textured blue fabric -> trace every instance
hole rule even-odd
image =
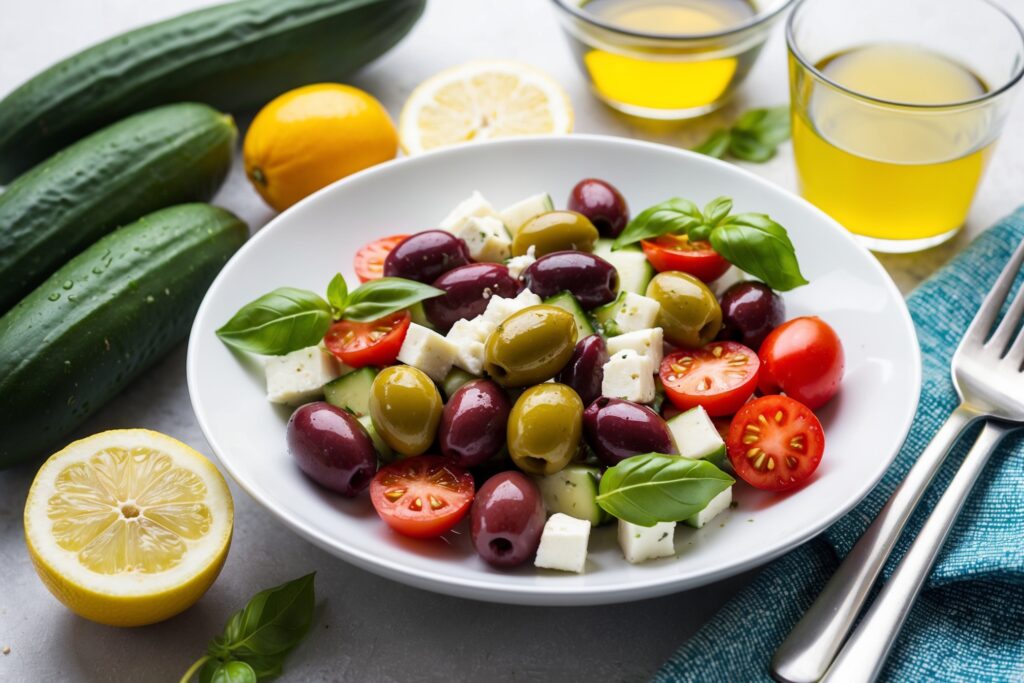
[[[773,652],[822,587],[839,562],[868,525],[957,402],[949,371],[953,352],[983,298],[1018,243],[1024,238],[1024,207],[982,235],[950,263],[914,291],[907,300],[922,348],[923,382],[919,409],[907,441],[889,472],[861,504],[817,538],[771,563],[666,663],[653,679],[659,683],[682,681],[769,681],[768,666]],[[1024,681],[1024,439],[1011,434],[991,460],[953,529],[926,587],[914,607],[881,676],[885,681]],[[888,576],[944,490],[973,439],[965,438],[947,461],[910,523],[885,571]]]

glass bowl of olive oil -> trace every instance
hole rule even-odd
[[[617,110],[645,118],[672,120],[691,118],[711,112],[724,104],[747,76],[769,34],[770,29],[794,0],[554,0],[576,60],[598,97]]]
[[[1024,33],[1012,17],[987,0],[925,0],[803,0],[794,8],[787,25],[794,152],[801,194],[858,236],[869,249],[882,252],[913,252],[950,240],[963,225],[995,142],[1005,122],[1013,92],[1024,73]]]

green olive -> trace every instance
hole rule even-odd
[[[599,235],[598,231],[587,217],[572,211],[553,211],[537,215],[526,222],[515,235],[512,246],[512,254],[516,256],[526,254],[530,246],[535,246],[535,256],[539,257],[552,252],[568,250],[592,252]]]
[[[506,387],[521,387],[540,383],[555,376],[566,364],[572,356],[577,338],[577,329],[575,320],[571,314],[562,309],[547,305],[536,305],[524,309],[507,318],[488,338],[485,348],[484,369],[496,382]]]
[[[377,374],[370,388],[369,411],[373,426],[385,443],[402,456],[410,456],[422,454],[430,447],[435,438],[442,411],[442,400],[434,383],[425,373],[411,366],[399,365],[385,368]]]
[[[646,295],[660,303],[661,307],[656,324],[663,329],[665,340],[674,345],[689,348],[698,348],[712,341],[718,333],[722,324],[722,313],[718,300],[708,287],[698,279],[686,273],[675,271],[665,271],[655,276],[648,285]]]
[[[510,413],[507,429],[507,443],[510,455],[515,465],[528,474],[539,475],[549,475],[559,471],[569,464],[577,452],[581,437],[584,406],[579,396],[567,385],[555,383],[544,383],[529,388],[517,400]]]

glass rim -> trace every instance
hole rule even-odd
[[[571,4],[574,0],[551,0],[557,7],[583,22],[611,32],[631,37],[653,40],[672,41],[697,41],[728,37],[736,35],[758,27],[776,18],[798,0],[780,0],[778,6],[766,12],[759,12],[746,21],[724,30],[701,33],[663,33],[643,31],[628,29],[603,20],[583,10],[582,4]]]
[[[996,98],[1014,87],[1024,76],[1024,59],[1020,60],[1014,73],[1000,86],[975,97],[967,99],[940,103],[918,103],[904,102],[873,96],[845,86],[830,78],[809,61],[798,47],[796,43],[794,23],[802,7],[816,0],[795,0],[795,4],[786,24],[786,41],[789,52],[799,63],[817,79],[837,90],[858,99],[875,104],[908,109],[931,110],[955,109],[980,104]],[[1007,20],[1014,29],[1021,43],[1022,55],[1024,55],[1024,29],[1016,19],[1005,9],[991,0],[973,0],[986,4]]]

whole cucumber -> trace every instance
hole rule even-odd
[[[289,89],[310,83],[341,80],[388,50],[407,33],[423,11],[425,0],[243,0],[203,9],[129,32],[94,46],[47,69],[0,100],[0,185],[68,144],[124,116],[162,104],[180,101],[200,101],[230,113],[258,106]]]
[[[0,314],[6,311],[75,254],[113,230],[157,209],[182,203],[208,200],[215,194],[230,169],[237,130],[231,118],[203,104],[183,103],[160,107],[130,117],[101,130],[67,148],[18,178],[0,196]]]
[[[187,204],[160,210],[102,238],[62,267],[0,319],[0,469],[50,453],[68,434],[186,336],[205,291],[230,256],[242,245],[249,233],[245,224],[226,210],[204,204]]]

